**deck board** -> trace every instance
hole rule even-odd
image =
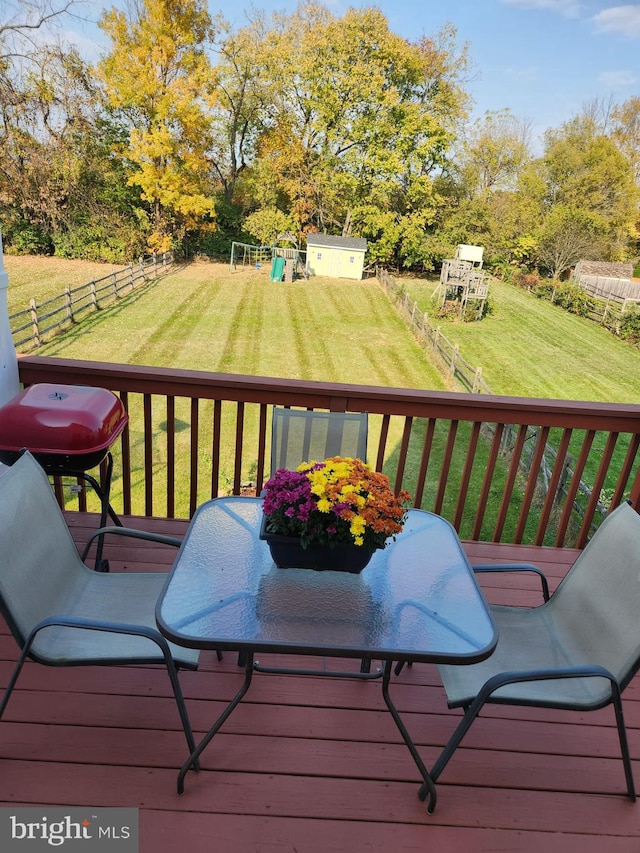
[[[201,772],[188,774],[184,797],[176,795],[176,771],[186,756],[184,738],[165,672],[159,667],[98,667],[54,669],[28,662],[0,725],[0,804],[5,805],[127,806],[140,808],[140,849],[143,853],[176,851],[230,853],[294,850],[303,853],[426,850],[544,852],[637,853],[640,848],[640,808],[623,796],[624,779],[612,709],[582,715],[543,709],[487,706],[439,780],[436,814],[428,815],[417,797],[418,773],[383,703],[379,683],[277,675],[255,675],[250,692],[203,755]],[[392,695],[427,765],[435,759],[461,714],[448,708],[436,667],[417,663],[392,680]],[[203,652],[199,671],[180,674],[196,736],[203,733],[243,680],[232,653],[219,662],[213,652]],[[555,587],[576,555],[572,550],[465,543],[471,562],[532,561],[544,567]],[[113,538],[106,545],[112,571],[169,570],[176,549]],[[489,601],[536,605],[540,599],[539,584],[530,577],[494,574],[479,579]],[[640,683],[636,680],[625,693],[625,710],[637,780],[640,754]],[[0,624],[0,681],[5,685],[18,651],[4,624]],[[183,521],[133,519],[130,524],[179,535],[186,529]],[[95,523],[93,516],[69,513],[72,535],[82,544]],[[342,667],[344,662],[316,660],[315,664]],[[282,663],[284,658],[272,655],[268,662]]]

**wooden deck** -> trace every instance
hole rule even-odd
[[[185,744],[165,671],[153,667],[54,669],[28,663],[0,725],[1,805],[127,806],[140,808],[140,852],[145,853],[246,853],[279,851],[352,853],[422,851],[524,851],[552,853],[638,853],[640,849],[640,807],[623,796],[624,778],[612,709],[581,715],[530,709],[488,708],[441,777],[436,814],[429,816],[418,798],[418,773],[383,702],[379,683],[257,674],[248,695],[203,755],[201,772],[188,774],[185,796],[176,795],[176,771],[185,758]],[[428,766],[433,762],[453,728],[460,712],[448,710],[435,666],[414,665],[392,681],[392,694]],[[180,674],[196,736],[203,733],[243,680],[232,654],[218,664],[214,653],[203,653],[199,672]],[[527,559],[542,564],[555,585],[574,557],[574,551],[472,543],[467,548],[472,561]],[[152,570],[169,567],[176,553],[171,548],[114,539],[107,544],[112,570]],[[533,580],[493,575],[482,580],[489,601],[532,604],[540,600]],[[626,690],[625,709],[638,785],[640,781],[640,681]],[[2,684],[6,683],[16,657],[16,645],[3,624],[0,636]],[[69,522],[77,542],[83,542],[94,518],[70,513]],[[184,530],[183,522],[145,519],[138,525],[178,534]]]

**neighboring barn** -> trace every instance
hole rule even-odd
[[[343,237],[317,233],[307,234],[307,245],[306,268],[309,275],[356,279],[361,279],[364,267],[364,259],[367,246],[367,240],[361,238]]]

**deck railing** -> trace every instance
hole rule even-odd
[[[410,490],[414,505],[437,512],[450,520],[464,539],[582,547],[606,510],[628,498],[640,510],[640,405],[560,401],[315,382],[25,356],[19,358],[20,379],[26,385],[42,382],[103,387],[119,393],[129,414],[129,425],[113,449],[116,475],[111,500],[117,512],[145,516],[189,517],[201,501],[222,493],[259,492],[268,475],[271,406],[280,405],[338,411],[365,411],[369,413],[368,462],[389,475],[393,486]],[[79,509],[85,508],[87,498],[81,494]]]

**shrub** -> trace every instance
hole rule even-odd
[[[537,272],[518,271],[513,278],[513,284],[528,291],[534,291],[540,284],[540,278]]]
[[[3,235],[6,250],[19,255],[48,255],[53,253],[53,247],[50,238],[36,225],[27,222],[22,219],[6,228]]]
[[[640,311],[631,311],[624,314],[621,319],[619,325],[619,333],[620,337],[636,346],[640,345]]]
[[[550,279],[546,279],[544,280],[540,280],[533,290],[534,295],[540,298],[544,298],[555,301],[555,293],[558,285],[557,281]]]
[[[563,284],[556,288],[555,302],[570,312],[583,317],[588,315],[591,305],[589,298],[585,291],[575,284]]]

